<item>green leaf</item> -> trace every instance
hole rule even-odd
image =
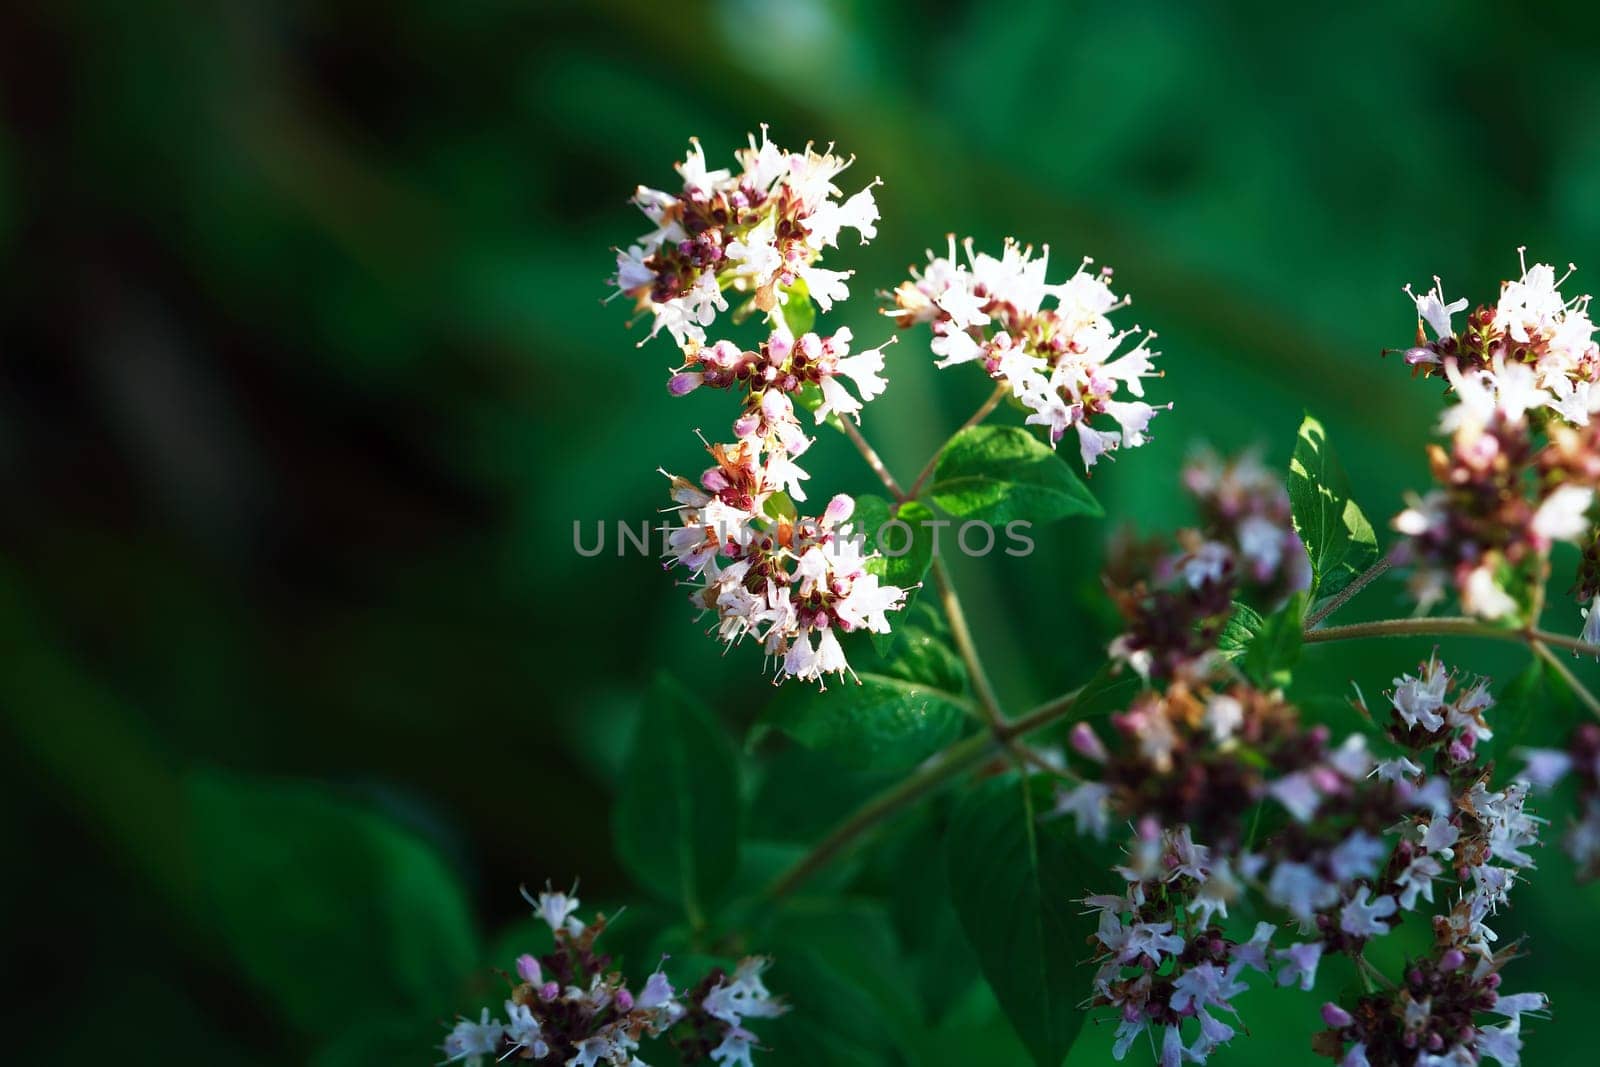
[[[785,323],[795,339],[814,329],[817,310],[804,280],[797,277],[792,285],[785,288],[787,298],[780,311]]]
[[[1084,484],[1059,455],[1020,427],[978,426],[961,431],[945,446],[938,460],[928,493],[938,506],[957,517],[1001,525],[1018,520],[1045,523],[1075,515],[1103,516],[1103,509]]]
[[[1218,636],[1217,647],[1225,658],[1232,659],[1243,653],[1260,633],[1266,622],[1261,614],[1249,605],[1235,600],[1231,615]]]
[[[753,745],[770,729],[777,729],[808,748],[827,753],[846,766],[860,770],[901,770],[914,766],[957,739],[968,713],[961,696],[923,683],[863,671],[859,685],[846,681],[822,691],[796,685],[786,686],[768,706],[750,738]]]
[[[723,729],[699,702],[672,679],[660,675],[648,693],[628,754],[614,812],[614,832],[618,857],[641,886],[680,903],[691,919],[703,916],[705,908],[731,880],[737,867],[741,814],[735,753]]]
[[[1534,656],[1523,671],[1495,694],[1495,704],[1486,717],[1493,731],[1493,738],[1485,745],[1485,758],[1500,759],[1530,741],[1529,731],[1537,731],[1532,739],[1536,745],[1563,736],[1579,718],[1579,709],[1570,685],[1540,657]]]
[[[1244,650],[1240,666],[1252,680],[1261,685],[1286,686],[1293,668],[1300,658],[1303,642],[1303,622],[1307,600],[1305,591],[1295,594],[1283,608],[1265,619]]]
[[[915,595],[914,588],[923,581],[932,563],[935,529],[927,524],[935,519],[933,511],[920,501],[906,501],[895,507],[882,497],[864,494],[857,497],[851,525],[864,536],[866,551],[881,553],[866,563],[867,570],[877,575],[882,583],[911,590],[905,603],[908,609]],[[896,642],[897,628],[886,634],[871,633],[871,639],[875,649],[885,655]],[[886,525],[897,519],[897,525]]]
[[[1306,546],[1313,573],[1313,597],[1338,593],[1376,560],[1378,553],[1376,535],[1370,523],[1352,497],[1349,481],[1318,420],[1307,414],[1299,429],[1288,480],[1294,527]]]
[[[953,902],[990,988],[1038,1067],[1058,1067],[1087,1018],[1078,1005],[1090,994],[1093,968],[1086,963],[1086,942],[1095,924],[1074,901],[1084,896],[1086,881],[1098,868],[1062,830],[1038,824],[1037,815],[1049,802],[1049,783],[1040,778],[1022,779],[1009,775],[983,782],[968,795],[956,812],[946,838],[946,863]]]
[[[464,893],[454,873],[429,846],[390,821],[310,784],[251,781],[205,772],[187,783],[195,847],[209,915],[244,975],[272,999],[284,1018],[307,1035],[329,1038],[342,1034],[355,1020],[393,1017],[442,1018],[453,1014],[463,980],[478,966],[479,948]]]
[[[967,675],[965,665],[949,643],[948,639],[914,624],[907,624],[900,628],[902,639],[891,657],[885,659],[879,673],[911,682],[925,684],[942,691],[955,694],[964,694],[967,689]]]
[[[889,912],[884,902],[840,895],[830,897],[813,895],[792,900],[778,913],[762,937],[775,959],[772,974],[773,985],[795,1001],[795,1012],[804,1012],[811,997],[813,1022],[825,1020],[834,995],[831,989],[803,989],[783,977],[789,962],[808,955],[836,976],[831,987],[846,987],[871,999],[874,1031],[888,1041],[899,1045],[920,1023],[920,1011],[907,979],[909,969],[898,944]]]

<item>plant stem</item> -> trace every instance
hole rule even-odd
[[[1351,600],[1368,585],[1390,569],[1392,564],[1388,556],[1384,556],[1361,574],[1319,609],[1307,616],[1304,626],[1308,629],[1323,621]]]
[[[1002,382],[997,384],[990,396],[951,436],[952,438],[960,433],[981,423],[998,405],[1008,392],[1008,386]],[[908,498],[914,499],[918,498],[924,485],[935,469],[945,446],[942,445],[930,458],[919,473],[908,492]]]
[[[1526,644],[1558,673],[1592,714],[1600,718],[1600,699],[1581,682],[1566,663],[1551,650],[1552,645],[1577,653],[1600,656],[1600,647],[1558,634],[1531,627],[1520,629],[1503,629],[1466,616],[1438,618],[1402,619],[1353,624],[1305,632],[1304,637],[1306,644],[1367,637],[1404,636],[1471,636]]]
[[[1394,619],[1344,625],[1306,631],[1303,640],[1309,644],[1372,637],[1423,636],[1466,636],[1528,644],[1536,641],[1582,654],[1600,656],[1600,647],[1572,638],[1534,628],[1507,629],[1469,617],[1438,617],[1430,618]]]
[[[980,764],[997,749],[1065,717],[1072,711],[1081,688],[1044,704],[1013,721],[1002,723],[988,732],[976,734],[952,745],[933,763],[869,801],[840,824],[809,852],[768,886],[764,894],[767,899],[776,900],[791,893],[840,854],[860,836],[894,814],[935,791],[963,772]]]
[[[1543,640],[1532,640],[1531,645],[1533,651],[1555,670],[1590,712],[1600,718],[1600,701],[1590,689],[1581,682],[1562,659],[1555,654]]]
[[[973,689],[985,718],[991,728],[997,728],[1005,723],[1005,717],[982,663],[969,629],[959,597],[942,560],[936,557],[932,561],[932,571],[953,640],[967,668]]]
[[[876,451],[862,435],[858,428],[847,418],[840,418],[839,422],[845,433],[892,496],[896,502],[904,502],[908,497]]]

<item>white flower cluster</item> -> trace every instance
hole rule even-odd
[[[1407,363],[1447,378],[1454,400],[1442,412],[1438,430],[1451,437],[1449,447],[1429,451],[1436,488],[1421,496],[1412,495],[1392,525],[1407,538],[1395,549],[1394,562],[1415,567],[1409,583],[1424,612],[1453,586],[1466,613],[1492,619],[1517,617],[1525,609],[1520,594],[1534,582],[1553,543],[1593,541],[1591,513],[1600,481],[1600,423],[1591,418],[1600,407],[1600,356],[1585,296],[1568,300],[1558,290],[1565,281],[1547,264],[1525,265],[1520,280],[1504,282],[1498,304],[1476,307],[1458,331],[1452,318],[1468,306],[1464,299],[1446,303],[1439,282],[1422,297],[1410,292],[1419,312],[1418,344],[1406,352]],[[1576,588],[1584,601],[1595,597],[1594,583],[1581,575]],[[1423,322],[1435,333],[1429,341]]]
[[[859,630],[886,633],[890,628],[886,613],[903,607],[907,590],[881,583],[877,575],[868,571],[862,536],[844,524],[854,511],[854,500],[843,494],[834,497],[819,518],[796,518],[772,514],[767,506],[778,486],[771,459],[761,467],[752,448],[742,444],[730,450],[712,446],[719,463],[702,476],[700,487],[675,477],[671,487],[682,525],[669,536],[669,555],[693,576],[692,601],[715,616],[718,636],[731,645],[753,635],[776,666],[778,682],[790,677],[811,682],[850,671],[838,634]]]
[[[761,141],[737,153],[742,171],[708,171],[698,143],[679,169],[686,186],[679,196],[641,188],[635,200],[660,228],[619,259],[617,285],[639,297],[679,344],[684,358],[667,385],[674,397],[705,387],[737,392],[742,404],[730,444],[707,444],[715,463],[694,482],[668,474],[678,525],[668,536],[668,559],[689,572],[693,603],[716,618],[715,632],[730,645],[754,636],[776,667],[776,677],[815,681],[851,673],[839,635],[857,630],[888,632],[887,613],[903,607],[907,591],[881,582],[869,569],[864,534],[844,525],[855,509],[851,497],[834,496],[821,516],[803,517],[794,508],[810,475],[797,461],[812,444],[797,415],[796,401],[809,402],[816,424],[834,417],[853,418],[885,389],[883,346],[853,353],[851,330],[794,335],[781,309],[788,302],[814,300],[825,309],[848,296],[843,273],[815,265],[822,248],[836,245],[841,227],[850,226],[870,239],[877,213],[870,186],[841,203],[833,180],[849,162],[826,152],[787,153],[772,145],[763,126]],[[747,293],[769,322],[768,338],[749,351],[726,339],[707,343],[704,329],[725,306],[724,289]]]
[[[1090,896],[1083,902],[1098,914],[1098,967],[1094,983],[1094,1003],[1115,1008],[1120,1018],[1112,1053],[1120,1062],[1140,1035],[1160,1033],[1156,1054],[1162,1066],[1205,1062],[1211,1053],[1234,1036],[1235,1028],[1219,1016],[1239,1016],[1231,1001],[1248,988],[1243,978],[1248,969],[1270,974],[1277,959],[1277,983],[1310,988],[1321,952],[1320,942],[1275,950],[1272,959],[1267,953],[1274,926],[1259,922],[1250,942],[1232,943],[1210,924],[1214,914],[1227,915],[1226,901],[1215,893],[1220,879],[1229,882],[1235,896],[1239,888],[1226,869],[1226,860],[1214,868],[1210,850],[1193,842],[1187,827],[1164,831],[1146,821],[1128,848],[1128,864],[1115,868],[1127,884],[1122,894]],[[1191,1019],[1198,1025],[1192,1044],[1184,1044],[1183,1025]]]
[[[722,1067],[752,1067],[751,1050],[755,1046],[756,1036],[742,1026],[745,1019],[774,1017],[783,1013],[788,1007],[772,997],[759,976],[771,961],[762,957],[747,957],[740,962],[732,976],[720,978],[700,1002],[702,1012],[726,1026],[721,1040],[710,1052],[710,1058]]]
[[[872,191],[877,179],[844,201],[834,181],[853,160],[808,147],[802,152],[788,152],[771,143],[764,124],[759,145],[752,135],[748,147],[735,153],[740,170],[709,169],[700,143],[693,139],[685,161],[675,166],[684,183],[679,194],[639,186],[632,200],[655,228],[618,256],[614,284],[653,316],[652,337],[664,327],[678,344],[701,340],[718,313],[729,310],[724,290],[750,294],[755,306],[766,312],[779,307],[799,285],[825,310],[849,295],[846,280],[852,272],[824,269],[816,264],[824,248],[837,247],[841,228],[857,229],[863,243],[875,236],[878,211]]]
[[[1272,975],[1278,984],[1312,990],[1321,959],[1343,953],[1366,968],[1364,947],[1418,912],[1430,919],[1436,955],[1408,969],[1404,991],[1375,994],[1353,1014],[1333,1003],[1323,1010],[1330,1029],[1317,1051],[1351,1067],[1373,1064],[1476,1064],[1484,1056],[1515,1065],[1521,1015],[1545,1007],[1542,994],[1500,995],[1498,969],[1513,956],[1490,925],[1532,857],[1543,821],[1524,809],[1530,785],[1518,779],[1492,789],[1479,746],[1493,736],[1484,714],[1493,706],[1486,681],[1465,684],[1435,659],[1395,679],[1387,714],[1372,715],[1401,753],[1380,762],[1357,733],[1332,746],[1325,726],[1302,726],[1291,704],[1242,684],[1218,693],[1175,683],[1109,718],[1121,741],[1114,750],[1085,722],[1069,733],[1069,749],[1099,768],[1099,776],[1062,791],[1055,813],[1073,815],[1080,831],[1101,836],[1114,819],[1131,821],[1137,830],[1120,873],[1126,892],[1087,899],[1100,916],[1094,1005],[1115,1008],[1121,1021],[1114,1051],[1119,1060],[1141,1034],[1150,1034],[1161,1064],[1200,1063],[1235,1031],[1227,1017],[1249,969]],[[1277,927],[1261,921],[1248,942],[1234,943],[1217,923],[1250,892],[1287,915],[1290,943],[1273,946]],[[1600,728],[1574,743],[1574,753],[1535,753],[1535,762],[1549,780],[1600,751]],[[1254,831],[1262,801],[1281,807],[1289,819],[1282,829],[1257,841]],[[1474,1017],[1497,1013],[1510,1022],[1483,1026]],[[1452,886],[1453,898],[1435,903],[1440,880]],[[1377,1024],[1392,1012],[1404,1017],[1403,1028]]]
[[[550,927],[558,951],[542,961],[528,953],[515,961],[519,980],[504,1003],[506,1019],[503,1023],[485,1007],[477,1020],[460,1018],[441,1046],[448,1063],[483,1064],[483,1058],[546,1061],[566,1067],[646,1067],[635,1054],[642,1036],[658,1037],[685,1017],[686,1009],[659,967],[635,996],[623,983],[620,975],[604,971],[605,958],[594,954],[593,943],[606,926],[603,918],[588,926],[573,916],[580,904],[574,896],[547,890],[535,898],[523,890],[536,915]]]
[[[1406,287],[1419,315],[1418,343],[1406,352],[1407,363],[1446,372],[1461,398],[1464,412],[1446,412],[1444,430],[1451,433],[1457,420],[1470,416],[1486,422],[1497,407],[1517,414],[1545,407],[1574,425],[1585,425],[1600,407],[1600,392],[1593,388],[1600,375],[1600,348],[1593,339],[1595,327],[1588,314],[1589,295],[1566,299],[1559,291],[1575,267],[1559,278],[1550,264],[1528,265],[1523,257],[1521,278],[1503,283],[1498,303],[1471,311],[1464,328],[1457,333],[1452,317],[1469,307],[1466,298],[1446,303],[1440,280],[1421,297]],[[1429,341],[1421,326],[1426,321],[1435,337]]]
[[[1016,400],[1032,411],[1026,422],[1046,426],[1053,445],[1071,428],[1077,432],[1083,465],[1089,469],[1101,456],[1120,447],[1137,447],[1147,440],[1146,428],[1158,408],[1140,399],[1117,399],[1121,388],[1136,398],[1144,397],[1142,378],[1154,375],[1147,343],[1155,334],[1144,334],[1132,348],[1118,356],[1119,347],[1139,328],[1117,331],[1109,320],[1110,313],[1126,304],[1111,291],[1109,270],[1089,273],[1087,258],[1065,282],[1047,285],[1048,246],[1035,259],[1033,249],[1008,240],[999,258],[975,252],[970,238],[965,244],[966,263],[958,261],[953,235],[946,256],[929,255],[929,265],[895,290],[896,308],[885,312],[903,325],[930,323],[934,337],[931,347],[941,368],[977,360],[993,378],[1005,381]],[[1090,423],[1097,416],[1109,417],[1119,429],[1102,429]]]

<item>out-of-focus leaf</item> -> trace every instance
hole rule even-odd
[[[1319,421],[1307,413],[1300,426],[1290,466],[1288,482],[1294,525],[1308,552],[1312,568],[1314,596],[1338,593],[1378,557],[1375,530],[1352,497],[1349,480]]]
[[[735,754],[722,728],[697,700],[672,679],[660,675],[648,693],[628,755],[614,813],[614,833],[619,858],[643,888],[680,903],[690,916],[700,915],[729,883],[737,867],[741,814]]]
[[[1265,623],[1263,616],[1248,604],[1235,600],[1231,615],[1218,636],[1217,647],[1224,657],[1231,659],[1245,652],[1260,633]]]
[[[195,844],[212,918],[242,972],[258,985],[287,1020],[308,1035],[334,1037],[359,1019],[392,1017],[399,1012],[421,1019],[450,1016],[462,981],[478,963],[479,951],[464,893],[455,876],[432,850],[395,825],[311,785],[249,781],[210,773],[198,775],[189,782]]]
[[[1259,629],[1250,640],[1240,660],[1241,667],[1250,678],[1259,684],[1278,686],[1287,685],[1293,668],[1300,658],[1303,644],[1303,621],[1307,599],[1304,591],[1295,594],[1282,609],[1263,620]]]
[[[897,770],[912,767],[956,739],[967,714],[961,696],[927,684],[863,671],[859,676],[860,685],[846,680],[823,691],[797,685],[786,686],[768,706],[752,734],[752,745],[770,729],[778,729],[804,746],[827,753],[848,767],[864,770]]]
[[[1017,520],[1044,523],[1075,515],[1103,516],[1102,506],[1061,457],[1026,431],[1016,427],[978,426],[961,431],[946,445],[939,458],[928,494],[941,509],[961,518],[980,520],[999,525]]]
[[[756,1025],[775,1051],[779,1046],[779,1034],[796,1034],[797,1040],[780,1059],[783,1063],[903,1063],[903,1047],[920,1024],[920,1014],[905,980],[906,964],[901,956],[886,909],[877,902],[849,898],[793,902],[778,915],[764,935],[775,962],[767,978],[767,985],[794,1005],[779,1027],[762,1022]],[[794,1054],[819,1045],[819,1059],[805,1061]],[[767,1032],[776,1031],[769,1042]]]
[[[1038,823],[1038,814],[1048,803],[1049,782],[1009,775],[983,782],[968,795],[957,810],[946,837],[946,859],[952,899],[987,980],[1006,1015],[1038,1067],[1058,1067],[1085,1022],[1086,1014],[1079,1006],[1091,987],[1093,968],[1086,964],[1085,944],[1095,924],[1073,900],[1083,896],[1086,875],[1095,868],[1070,837]]]

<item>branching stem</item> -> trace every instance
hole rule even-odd
[[[962,773],[979,765],[998,750],[1033,732],[1067,717],[1074,708],[1080,689],[1052,700],[1009,722],[1003,723],[986,733],[975,734],[951,746],[934,762],[872,799],[841,823],[809,852],[767,887],[764,896],[774,901],[789,894],[843,852],[865,833],[898,812],[939,789]]]
[[[1305,625],[1308,629],[1323,621],[1351,600],[1368,585],[1390,569],[1392,563],[1387,555],[1381,558],[1365,571],[1352,580],[1346,587],[1315,611],[1309,614],[1305,620]]]

